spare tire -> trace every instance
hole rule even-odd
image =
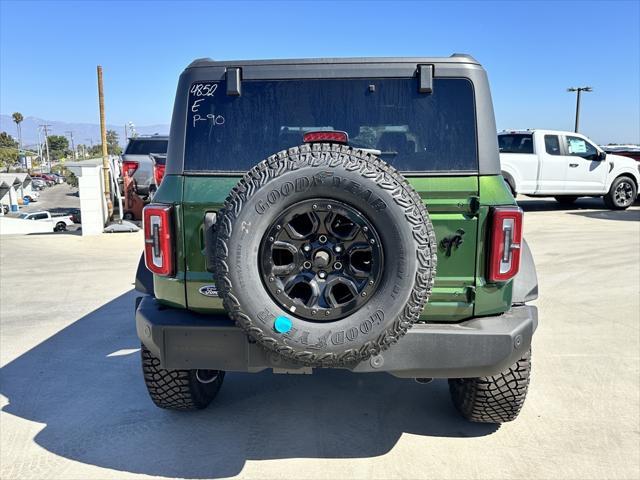
[[[215,279],[227,312],[255,341],[289,359],[311,366],[336,366],[356,363],[379,353],[398,341],[417,320],[429,297],[435,276],[436,256],[435,234],[422,200],[412,187],[393,167],[371,154],[345,146],[333,144],[312,144],[292,148],[269,157],[249,171],[231,192],[219,214],[215,230]]]

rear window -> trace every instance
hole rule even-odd
[[[407,172],[440,171],[478,171],[474,92],[471,82],[465,79],[434,79],[432,94],[419,94],[417,78],[408,79],[339,79],[242,81],[242,96],[227,96],[225,82],[196,82],[190,88],[185,151],[185,171],[246,171],[261,160],[278,151],[301,144],[306,131],[335,130],[348,132],[350,146],[371,150],[399,170]]]
[[[510,153],[533,154],[533,147],[532,134],[500,134],[498,138],[499,149],[500,153]]]
[[[131,139],[126,149],[125,154],[136,155],[148,155],[152,153],[167,153],[168,140]]]

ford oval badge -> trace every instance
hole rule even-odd
[[[199,288],[199,293],[205,296],[210,297],[218,297],[218,291],[216,286],[214,285],[205,285]]]

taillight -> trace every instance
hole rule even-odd
[[[316,131],[312,132],[308,132],[303,135],[303,143],[326,142],[333,142],[347,144],[348,142],[348,133],[341,131]]]
[[[123,161],[123,167],[122,165],[123,175],[126,176],[132,176],[139,166],[139,162],[135,161]]]
[[[154,166],[154,176],[156,184],[157,185],[159,186],[163,178],[165,171],[165,165],[162,165],[158,164]]]
[[[521,253],[523,213],[521,209],[517,207],[497,207],[492,209],[489,265],[488,272],[488,282],[504,282],[512,278],[518,273]]]
[[[167,205],[151,204],[144,208],[143,213],[144,236],[145,246],[145,262],[148,269],[155,274],[163,276],[172,276],[174,273],[174,256],[172,236],[172,207]]]

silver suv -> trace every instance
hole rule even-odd
[[[144,196],[149,195],[151,185],[155,185],[154,176],[154,167],[150,154],[167,154],[168,136],[158,135],[151,136],[140,136],[130,139],[122,158],[122,174],[132,176],[134,180],[134,184],[136,193]]]

